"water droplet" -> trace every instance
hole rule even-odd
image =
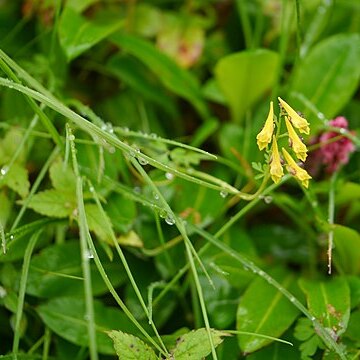
[[[114,130],[112,125],[109,121],[107,124],[106,122],[107,130],[110,134],[112,134],[114,133]]]
[[[290,299],[290,300],[293,304],[296,300],[295,297],[291,296]]]
[[[140,194],[141,192],[141,187],[137,186],[133,188],[134,193]]]
[[[152,132],[149,136],[154,139],[158,138],[157,137],[157,134],[153,133]]]
[[[227,197],[228,193],[226,190],[221,190],[220,195],[223,199],[224,198]]]
[[[89,259],[93,259],[94,257],[94,255],[91,249],[87,249],[85,253],[86,258]]]
[[[9,167],[5,165],[1,168],[0,172],[2,176],[5,176],[7,173],[9,169]]]
[[[116,152],[116,148],[112,146],[107,149],[110,154],[114,154]]]
[[[89,190],[92,194],[95,190],[93,186],[90,186],[89,189]]]
[[[145,165],[149,164],[148,163],[148,161],[144,158],[141,156],[139,156],[138,159],[139,163],[144,166]]]
[[[172,214],[167,214],[167,216],[165,218],[165,222],[169,225],[174,225],[175,223],[175,219],[170,215]]]
[[[166,179],[171,181],[172,180],[174,179],[174,174],[169,172],[166,172],[165,175]]]
[[[159,200],[159,194],[158,193],[154,191],[153,194],[153,196],[155,200]]]
[[[74,141],[75,140],[75,136],[73,135],[69,135],[69,137],[68,137],[70,141]]]
[[[311,321],[315,321],[316,319],[313,315],[311,318]]]
[[[101,129],[102,130],[106,131],[107,130],[107,126],[104,122],[104,124],[102,124]]]
[[[127,154],[129,158],[134,158],[135,156],[135,151],[134,150],[130,150]]]
[[[263,199],[266,204],[270,204],[273,200],[274,199],[270,196],[264,196],[264,198]]]
[[[159,215],[161,218],[166,218],[167,216],[167,211],[165,209],[161,209]]]
[[[129,132],[130,131],[128,127],[124,127],[121,129],[125,132]]]
[[[7,294],[7,292],[5,288],[1,286],[0,287],[0,298],[5,298]]]
[[[323,113],[319,112],[318,111],[317,117],[318,115],[318,118],[322,120],[325,119],[325,115]]]
[[[14,240],[14,235],[10,235],[10,240]]]
[[[341,134],[346,134],[347,132],[348,131],[344,128],[340,128],[339,131]]]
[[[259,269],[258,273],[260,276],[264,276],[265,275],[264,271],[260,270]]]

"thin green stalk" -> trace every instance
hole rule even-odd
[[[169,217],[170,214],[171,220],[168,217],[164,220],[170,225],[175,224],[183,238],[187,255],[197,291],[201,309],[211,348],[212,355],[214,360],[217,360],[217,356],[211,333],[211,330],[202,289],[194,261],[193,255],[199,263],[210,283],[213,287],[213,283],[202,263],[188,236],[182,220],[177,217],[173,212],[161,193],[154,184],[151,179],[141,166],[136,160],[132,159],[132,163],[148,184],[157,195],[160,202],[163,206]]]
[[[148,309],[144,301],[140,291],[133,276],[125,256],[121,248],[118,243],[110,222],[101,204],[98,196],[91,183],[89,181],[90,188],[93,195],[93,199],[94,199],[98,208],[101,213],[105,223],[103,224],[109,234],[124,267],[129,279],[131,284],[144,312],[150,321]],[[164,352],[167,353],[167,350],[163,342],[153,321],[149,324],[151,325]]]
[[[76,177],[76,195],[77,199],[78,221],[80,236],[81,260],[82,269],[84,280],[84,290],[86,314],[87,326],[89,340],[90,360],[97,360],[98,356],[96,338],[96,330],[93,295],[92,291],[91,274],[89,259],[89,250],[87,244],[88,225],[84,206],[83,189],[83,181],[80,175],[76,154],[74,139],[69,125],[67,124],[69,136],[74,172]]]
[[[5,255],[7,250],[6,243],[6,238],[4,230],[4,227],[2,223],[0,221],[0,230],[1,242],[3,254]]]
[[[40,171],[35,181],[34,182],[29,194],[25,200],[23,201],[22,206],[15,219],[10,230],[10,231],[14,231],[18,225],[22,218],[24,214],[31,199],[38,189],[48,170],[50,166],[60,151],[59,147],[55,147],[55,148],[48,158],[43,166]]]
[[[250,49],[252,45],[252,31],[250,22],[249,15],[246,4],[246,0],[236,0],[236,3],[237,11],[241,21],[242,30],[244,37],[246,49]]]
[[[124,303],[120,298],[108,277],[102,264],[95,247],[89,232],[88,232],[87,236],[89,247],[94,257],[94,260],[100,275],[101,276],[109,291],[119,306],[125,314],[128,317],[144,336],[162,355],[166,356],[169,354],[163,350],[153,339],[146,331],[136,319],[129,310]]]
[[[46,325],[45,329],[44,340],[43,352],[42,356],[42,360],[48,360],[50,348],[51,340],[51,332],[50,330]]]
[[[20,280],[17,308],[15,316],[14,335],[12,351],[14,360],[18,359],[18,355],[20,339],[20,335],[21,331],[20,329],[21,325],[21,321],[23,312],[25,295],[29,267],[32,254],[34,248],[41,232],[41,230],[37,231],[31,236],[25,251],[24,258]]]
[[[328,198],[329,196],[328,205],[328,217],[329,229],[330,229],[328,233],[328,247],[327,251],[328,259],[328,274],[330,275],[332,271],[332,253],[334,238],[334,232],[333,228],[335,213],[335,189],[337,174],[337,172],[334,172],[331,177],[329,187],[329,191]]]

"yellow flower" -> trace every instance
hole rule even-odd
[[[269,113],[267,119],[263,128],[260,132],[256,137],[258,146],[260,150],[263,150],[271,141],[272,136],[274,128],[274,121],[273,116],[274,118],[273,107],[273,102],[270,102],[270,108]]]
[[[309,134],[310,131],[309,124],[306,119],[303,118],[283,100],[279,97],[278,96],[278,101],[279,99],[281,105],[285,110],[288,115],[289,115],[292,125],[296,128],[302,133]]]
[[[287,170],[300,181],[305,188],[309,187],[308,186],[309,180],[312,177],[303,169],[298,166],[294,160],[287,151],[283,148],[282,147],[282,152],[287,163]]]
[[[287,117],[285,117],[285,121],[288,132],[289,137],[291,144],[291,146],[295,153],[298,159],[305,161],[307,156],[307,149],[305,144],[304,144],[296,133],[290,122]]]
[[[274,183],[278,183],[284,175],[283,168],[281,164],[281,162],[277,144],[275,137],[274,135],[273,137],[272,150],[271,156],[270,167],[270,173],[271,177],[274,182]]]

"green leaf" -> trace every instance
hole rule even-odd
[[[111,236],[111,231],[106,224],[111,224],[109,219],[99,208],[96,204],[85,204],[85,210],[89,229],[95,233],[99,239],[113,245],[113,242]]]
[[[205,357],[211,353],[211,348],[207,330],[202,328],[180,336],[177,340],[176,345],[172,352],[174,359],[179,360],[186,360],[190,359],[195,360],[200,360]],[[224,336],[229,336],[228,333],[211,329],[211,333],[213,342],[215,347],[222,343]]]
[[[50,179],[54,188],[61,191],[71,193],[75,196],[76,190],[76,179],[74,174],[72,170],[69,166],[65,166],[59,157],[51,166],[49,170]]]
[[[356,275],[360,274],[360,235],[357,231],[347,227],[339,225],[335,225],[334,232],[334,238],[335,248],[333,251],[334,264],[339,270],[348,274]]]
[[[11,203],[10,201],[4,192],[0,192],[0,205],[1,203],[0,210],[0,223],[5,229],[6,224],[11,212]]]
[[[160,81],[170,90],[176,94],[188,100],[198,111],[204,118],[210,117],[209,116],[208,110],[204,101],[203,100],[201,90],[196,78],[192,76],[189,72],[181,68],[171,59],[166,55],[160,52],[154,45],[147,41],[131,35],[123,33],[117,33],[112,36],[111,39],[115,44],[119,46],[124,50],[136,57],[146,65],[153,73],[157,75]]]
[[[360,331],[360,310],[355,310],[351,315],[351,316],[345,336],[353,340],[358,342],[360,346],[360,341],[359,337]]]
[[[290,301],[283,296],[278,290],[269,284],[263,279],[258,277],[248,287],[240,301],[237,313],[237,331],[257,333],[274,337],[279,337],[293,322],[299,314],[299,310],[292,305]],[[272,340],[252,335],[238,335],[240,348],[247,353],[253,352],[269,344]],[[277,269],[270,273],[286,289],[294,290],[294,275],[283,269]]]
[[[244,116],[246,111],[258,101],[265,92],[271,88],[276,78],[276,71],[279,60],[278,54],[272,51],[263,49],[256,49],[258,50],[245,51],[229,55],[219,60],[214,70],[216,79],[231,109],[232,114],[234,121],[240,121]]]
[[[80,246],[78,241],[67,241],[66,243],[49,246],[44,249],[41,253],[32,257],[29,270],[26,292],[31,295],[40,297],[51,298],[63,296],[83,296],[83,277],[81,263]],[[115,287],[123,283],[126,278],[125,272],[122,266],[119,262],[111,262],[104,257],[102,264],[108,276]],[[107,288],[94,263],[91,263],[91,270],[92,290],[94,295],[102,294],[106,292]],[[103,255],[103,251],[99,250],[99,256]]]
[[[106,333],[113,340],[114,344],[115,351],[119,358],[119,359],[134,360],[157,360],[158,358],[152,348],[150,347],[138,338],[130,334],[128,334],[118,331],[113,330]]]
[[[87,327],[86,312],[84,300],[72,297],[59,297],[51,300],[45,304],[41,305],[37,308],[37,312],[44,322],[53,332],[71,342],[80,346],[89,346],[89,341]],[[136,328],[121,311],[110,307],[105,307],[100,301],[94,300],[94,308],[96,328],[96,339],[99,352],[105,354],[114,354],[114,350],[112,342],[105,332],[115,328],[125,332],[137,333]]]
[[[105,19],[94,20],[90,21],[86,19],[70,7],[66,7],[62,13],[59,25],[59,34],[60,42],[67,56],[68,60],[72,60],[117,30],[122,26],[123,22],[119,17],[109,18],[105,21]]]
[[[350,291],[346,279],[338,277],[334,277],[330,280],[325,282],[319,281],[313,281],[302,279],[299,280],[299,284],[306,296],[309,310],[328,331],[335,340],[346,330],[348,324],[350,313]]]
[[[74,215],[74,211],[76,210],[76,200],[74,196],[68,193],[59,190],[51,189],[37,193],[33,196],[29,202],[28,207],[41,214],[46,216],[59,218],[63,218],[68,217]]]
[[[30,184],[30,183],[28,179],[28,173],[26,168],[21,165],[20,165],[16,163],[12,164],[4,178],[4,184],[17,193],[23,198],[27,196],[29,192]]]
[[[359,34],[338,34],[327,39],[316,45],[295,71],[294,78],[291,89],[293,93],[303,94],[312,104],[329,119],[333,118],[347,103],[358,86],[360,75],[360,38]],[[293,105],[297,108],[301,109],[301,103],[295,101]]]

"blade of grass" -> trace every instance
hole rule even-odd
[[[31,236],[28,244],[25,251],[24,258],[20,280],[17,308],[15,316],[14,334],[12,351],[13,353],[13,359],[16,360],[18,359],[18,355],[19,347],[21,332],[21,320],[23,312],[24,303],[26,287],[31,256],[36,243],[42,230],[38,230]]]

